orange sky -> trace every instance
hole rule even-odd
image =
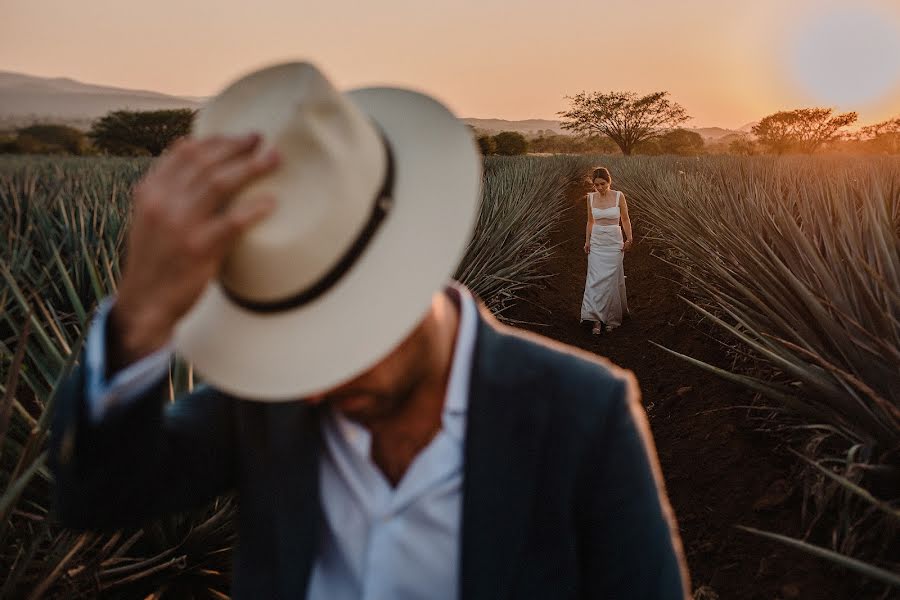
[[[567,106],[564,96],[583,90],[666,90],[693,115],[692,126],[738,127],[777,110],[817,104],[859,112],[861,124],[900,115],[900,3],[896,0],[757,0],[753,3],[722,0],[638,1],[600,0],[383,0],[369,3],[332,0],[321,3],[275,0],[234,3],[233,8],[220,0],[157,0],[139,3],[117,0],[3,0],[0,27],[0,69],[44,76],[66,76],[87,82],[197,96],[210,95],[247,70],[274,61],[303,58],[317,61],[340,87],[389,83],[423,89],[446,102],[461,117],[552,118]]]

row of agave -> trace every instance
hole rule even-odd
[[[759,393],[756,416],[794,441],[798,457],[809,465],[806,489],[807,533],[803,540],[754,531],[836,562],[892,586],[900,586],[897,539],[900,508],[900,161],[892,159],[707,157],[703,159],[607,160],[638,214],[669,260],[684,276],[686,291],[683,300],[725,333],[734,350],[734,367],[725,370],[679,354],[681,358]],[[853,554],[866,556],[867,563],[854,558]],[[812,538],[828,541],[812,545]]]
[[[897,524],[898,407],[900,350],[900,168],[896,162],[817,159],[644,159],[604,158],[636,212],[689,283],[685,300],[735,341],[735,356],[752,355],[754,359],[727,371],[686,359],[758,391],[775,417],[767,420],[795,433],[814,479],[808,488],[814,523],[830,522],[832,549],[778,537],[883,581],[897,584],[896,567],[889,559]],[[64,532],[53,524],[48,505],[50,480],[43,453],[53,389],[75,358],[92,306],[114,288],[128,211],[130,186],[146,167],[147,162],[106,160],[40,161],[7,158],[0,166],[0,225],[6,242],[0,252],[2,319],[0,323],[0,478],[0,566],[10,572],[0,594],[34,595],[193,595],[219,598],[227,590],[232,504],[224,499],[201,513],[174,517],[136,531],[103,536]],[[566,192],[593,162],[592,158],[491,158],[485,165],[483,199],[476,232],[457,275],[501,315],[523,289],[542,280],[542,265],[553,253],[547,241],[563,210]],[[172,397],[192,386],[188,366],[173,364],[170,385]],[[878,566],[848,557],[862,547]]]
[[[94,308],[103,297],[114,294],[129,215],[131,187],[149,165],[147,160],[103,159],[54,159],[7,157],[0,161],[0,392],[0,568],[0,597],[86,597],[227,598],[230,579],[230,557],[235,535],[232,520],[235,508],[231,498],[222,498],[201,511],[166,518],[137,530],[111,533],[86,533],[63,530],[54,520],[51,503],[52,477],[47,466],[46,444],[55,391],[76,360]],[[569,161],[487,159],[485,166],[483,197],[477,228],[457,276],[501,314],[524,288],[540,280],[540,264],[550,257],[548,234],[560,216],[567,186],[577,179],[577,168]],[[177,361],[170,368],[170,395],[173,399],[193,386],[191,367]]]

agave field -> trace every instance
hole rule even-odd
[[[101,298],[114,292],[129,211],[129,190],[150,162],[143,160],[95,159],[34,159],[13,157],[0,161],[0,228],[3,244],[0,254],[0,395],[0,572],[7,573],[0,584],[0,597],[93,597],[97,595],[128,597],[223,597],[228,591],[233,505],[224,498],[199,513],[169,518],[138,531],[97,534],[66,532],[52,522],[51,482],[45,450],[54,390],[76,359],[93,309]],[[519,291],[538,280],[537,269],[551,255],[546,236],[560,215],[568,186],[581,175],[570,161],[527,160],[513,163],[500,160],[486,164],[479,228],[457,275],[500,313],[515,300]],[[191,388],[193,381],[189,365],[172,364],[170,386],[171,398]]]
[[[732,368],[726,371],[673,352],[678,357],[758,392],[757,417],[770,429],[793,441],[799,458],[809,464],[808,501],[811,522],[831,521],[831,548],[822,548],[767,532],[756,532],[831,560],[892,586],[900,586],[897,534],[900,523],[900,193],[900,163],[896,160],[710,157],[702,160],[619,161],[615,166],[622,186],[632,198],[667,258],[683,274],[686,285],[684,301],[721,329],[731,342]],[[850,558],[860,552],[884,568]]]
[[[780,537],[777,532],[758,532],[841,564],[888,586],[899,584],[896,537],[900,520],[900,162],[887,160],[704,157],[699,159],[602,157],[659,251],[684,277],[683,301],[717,329],[729,352],[728,370],[679,354],[675,357],[747,387],[757,395],[752,414],[808,464],[807,501],[810,522],[827,522],[832,534],[827,545]],[[201,511],[166,519],[135,531],[84,533],[62,530],[52,519],[52,487],[45,450],[54,390],[75,361],[94,305],[114,290],[129,212],[129,189],[149,164],[146,160],[0,158],[0,546],[0,597],[227,597],[234,505],[225,497]],[[549,241],[574,186],[580,185],[597,157],[524,157],[486,160],[478,228],[457,274],[501,317],[532,286],[541,283],[555,252]],[[190,367],[176,362],[169,373],[172,399],[194,385]]]

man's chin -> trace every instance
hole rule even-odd
[[[385,410],[384,401],[374,394],[362,393],[360,394],[344,395],[326,400],[331,407],[339,412],[344,416],[352,420],[365,423],[367,421],[378,418]]]

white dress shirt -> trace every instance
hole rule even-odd
[[[442,417],[442,428],[415,458],[397,486],[393,488],[371,458],[371,435],[366,428],[333,411],[322,421],[324,445],[320,457],[320,496],[324,514],[317,558],[313,570],[307,597],[315,600],[457,598],[458,585],[464,444],[470,375],[477,328],[477,307],[471,293],[456,284],[447,294],[460,293],[460,319]],[[88,337],[86,364],[87,397],[91,418],[98,422],[110,404],[132,400],[166,375],[172,350],[169,346],[120,371],[110,382],[105,381],[105,327],[111,300],[102,303]]]

